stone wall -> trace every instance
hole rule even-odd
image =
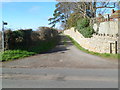
[[[84,48],[89,50],[90,51],[102,53],[111,53],[109,52],[114,53],[116,52],[115,47],[115,41],[119,40],[118,39],[117,37],[113,37],[102,35],[93,35],[93,37],[91,38],[85,38],[81,35],[83,34],[81,34],[76,30],[73,29],[75,28],[70,28],[72,29],[65,30],[64,33],[65,34],[70,36],[76,41]],[[112,46],[111,47],[110,49],[110,42]]]
[[[98,33],[101,34],[105,34],[114,35],[118,34],[118,30],[119,30],[118,26],[120,26],[120,21],[105,21],[107,22],[102,22],[98,25],[99,24],[94,24],[93,27],[96,32],[97,32],[98,29]]]

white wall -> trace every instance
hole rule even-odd
[[[101,34],[107,34],[114,35],[118,34],[118,30],[119,30],[118,26],[120,26],[120,21],[110,21],[106,22],[101,22],[99,26],[96,24],[93,25],[94,30],[97,31],[98,26],[99,28],[99,29],[98,33]]]

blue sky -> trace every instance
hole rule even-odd
[[[55,4],[58,2],[3,2],[1,6],[1,2],[0,5],[0,9],[2,9],[0,13],[1,16],[0,17],[0,19],[5,21],[8,22],[8,26],[7,24],[6,28],[10,28],[14,30],[18,29],[22,29],[20,28],[24,29],[33,28],[31,29],[35,30],[40,26],[50,26],[48,25],[49,21],[48,23],[48,18],[52,17],[53,13],[55,9]],[[109,9],[108,12],[110,13]],[[1,25],[0,26],[1,29]],[[1,21],[0,23],[1,24]]]
[[[53,13],[55,9],[55,4],[58,2],[6,2],[2,3],[2,20],[6,21],[7,23],[8,21],[8,25],[5,27],[13,29],[18,29],[23,28],[21,29],[29,28],[36,29],[40,26],[48,26],[48,18],[52,17]]]

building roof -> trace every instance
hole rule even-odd
[[[113,14],[112,14],[110,18],[120,18],[120,10],[115,11]]]

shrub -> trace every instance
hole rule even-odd
[[[76,29],[86,38],[88,38],[92,37],[93,32],[94,34],[94,28],[93,30],[92,26],[89,25],[90,21],[89,19],[85,18],[83,19],[79,19],[77,22],[77,23]]]
[[[90,26],[77,30],[86,38],[88,38],[92,37],[93,32],[94,34],[94,29],[91,27]]]
[[[24,48],[28,47],[29,45],[30,47],[31,39],[31,35],[32,29],[24,29],[26,30],[21,29],[19,30],[13,31],[9,30],[5,30],[5,48],[6,50],[13,49],[21,49],[21,47]]]
[[[54,47],[55,47],[59,40],[58,37],[58,31],[56,29],[47,27],[42,27],[37,31],[32,31],[32,29],[26,29],[24,30],[22,29],[14,31],[10,30],[6,30],[5,33],[5,49],[6,51],[2,53],[0,53],[0,60],[2,57],[2,61],[4,61],[16,59],[29,56],[40,53],[45,52],[53,48]]]
[[[83,19],[79,19],[77,22],[77,28],[78,26],[80,30],[81,29],[89,26],[90,21],[88,20],[90,19],[85,18]]]
[[[18,31],[13,31],[12,34],[13,39],[14,38],[16,43],[23,42],[24,40],[25,33],[21,30],[16,30]]]
[[[5,30],[5,35],[4,33],[5,37],[4,35],[5,40],[4,38],[5,42],[5,44],[4,42],[5,46],[5,49],[9,49],[10,47],[10,39],[12,38],[11,34],[12,36],[12,32],[9,28],[9,30]]]
[[[49,39],[54,37],[58,35],[58,31],[56,29],[48,27],[39,27],[38,30],[37,34],[38,32],[40,36],[41,41],[42,40],[49,40]]]

